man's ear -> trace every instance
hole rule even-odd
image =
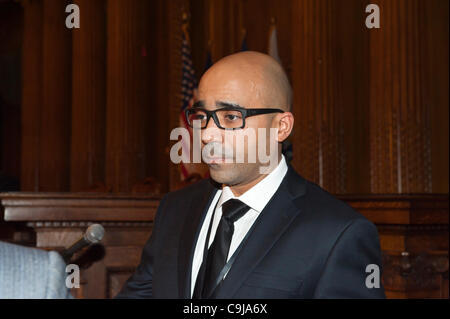
[[[290,112],[286,112],[278,114],[277,115],[276,120],[278,124],[278,142],[282,142],[288,138],[292,131],[294,123],[294,117],[292,113]]]

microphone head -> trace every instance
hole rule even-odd
[[[104,235],[105,231],[102,225],[98,224],[91,224],[87,229],[85,233],[84,238],[91,243],[96,243],[102,240],[102,239]]]

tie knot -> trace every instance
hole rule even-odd
[[[233,223],[243,216],[249,209],[249,206],[237,199],[231,199],[222,204],[222,215],[228,223]]]

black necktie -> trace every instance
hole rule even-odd
[[[231,199],[222,204],[222,216],[215,235],[214,240],[209,249],[207,255],[206,260],[204,259],[197,276],[196,284],[194,290],[193,298],[208,298],[212,294],[218,283],[218,276],[226,264],[230,246],[234,230],[234,222],[243,216],[249,209],[247,205],[236,199]],[[201,283],[203,280],[203,286]]]

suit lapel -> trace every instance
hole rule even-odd
[[[212,183],[207,183],[208,186],[201,190],[201,195],[197,198],[192,198],[187,211],[186,217],[183,222],[182,233],[180,237],[178,260],[178,266],[179,294],[180,298],[190,298],[191,294],[191,274],[193,258],[196,244],[203,222],[209,207],[218,189],[213,186]]]
[[[300,212],[300,208],[295,205],[294,199],[304,194],[306,181],[301,177],[290,167],[282,183],[277,191],[256,220],[246,241],[225,279],[215,292],[214,298],[232,298],[241,285],[257,265],[270,250]]]

